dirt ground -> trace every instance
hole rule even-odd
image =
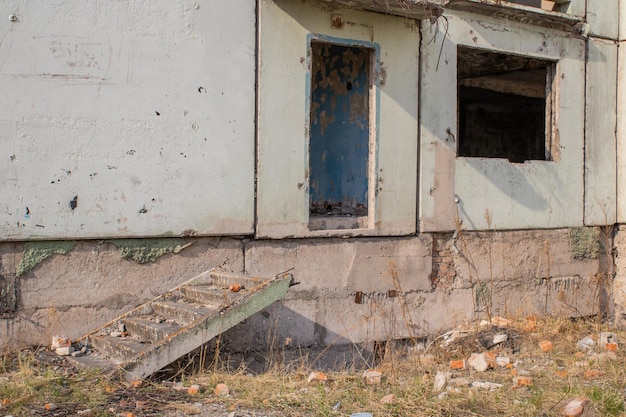
[[[405,343],[387,343],[378,347],[373,377],[365,377],[363,369],[327,370],[305,361],[287,366],[272,358],[273,366],[258,374],[244,367],[226,369],[213,363],[200,370],[192,360],[175,371],[134,384],[93,371],[80,370],[45,347],[4,355],[0,363],[0,416],[55,416],[176,417],[281,417],[346,416],[365,411],[375,416],[464,416],[547,417],[569,415],[581,417],[626,416],[626,359],[620,341],[626,340],[626,333],[598,320],[535,319],[516,322],[502,321],[464,326],[431,339]],[[572,404],[583,404],[574,414],[565,414]],[[222,384],[229,389],[227,393],[218,389]]]

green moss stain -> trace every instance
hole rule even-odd
[[[144,263],[153,262],[158,258],[169,253],[178,253],[192,244],[182,239],[170,238],[156,238],[154,239],[118,239],[108,241],[117,247],[122,258],[132,260],[140,264]]]
[[[75,246],[76,242],[74,241],[43,241],[39,242],[28,242],[25,244],[25,248],[22,259],[17,267],[16,276],[19,277],[37,266],[41,262],[55,254],[65,254],[71,250]]]
[[[578,259],[596,259],[600,250],[600,231],[596,228],[586,228],[575,228],[570,230],[570,248],[573,258]]]

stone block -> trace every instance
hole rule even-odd
[[[382,293],[392,289],[400,291],[428,291],[431,286],[429,278],[432,269],[430,247],[432,243],[430,236],[404,238],[321,239],[311,239],[295,241],[254,241],[245,247],[247,273],[265,275],[293,268],[293,273],[300,285],[299,291],[321,288],[338,289],[346,288],[367,293],[377,292]]]

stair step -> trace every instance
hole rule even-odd
[[[90,344],[103,355],[111,359],[114,363],[119,364],[130,361],[134,358],[141,356],[143,352],[151,348],[151,343],[143,343],[140,341],[130,337],[115,337],[107,335],[97,335],[95,336],[90,336],[89,339]]]
[[[208,306],[211,308],[220,308],[226,306],[247,293],[248,291],[244,289],[238,292],[233,292],[226,289],[218,288],[212,285],[194,285],[190,286],[181,287],[181,291],[187,301],[194,302]]]
[[[268,279],[255,277],[241,274],[224,272],[217,270],[211,270],[209,274],[213,285],[227,289],[231,285],[238,284],[249,290],[252,290],[268,282]]]
[[[112,361],[92,352],[87,355],[74,357],[72,356],[65,356],[66,360],[71,363],[78,368],[83,369],[92,369],[96,368],[101,370],[104,373],[108,373],[112,371],[118,366]]]
[[[183,284],[124,314],[86,335],[76,340],[79,345],[91,345],[95,350],[84,357],[71,358],[75,363],[81,366],[120,370],[126,379],[132,381],[146,377],[180,358],[284,296],[292,283],[293,277],[286,272],[272,279],[265,279],[211,270],[202,273]],[[122,322],[131,337],[113,337],[107,332],[119,329]],[[238,284],[244,287],[238,292],[231,291],[228,286]],[[154,319],[160,316],[170,320],[159,323]],[[184,298],[191,301],[185,303]]]
[[[133,338],[147,342],[157,342],[177,333],[184,327],[175,323],[167,322],[158,323],[153,320],[155,319],[146,318],[129,318],[124,320],[124,322],[126,329]]]
[[[184,302],[164,301],[160,300],[152,303],[152,308],[155,314],[161,315],[166,319],[172,320],[181,324],[191,324],[200,318],[211,314],[214,309],[205,308],[196,306]]]

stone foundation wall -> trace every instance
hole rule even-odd
[[[613,312],[613,264],[604,247],[613,247],[612,233],[603,239],[602,228],[533,231],[463,232],[392,238],[257,240],[226,238],[162,239],[0,244],[0,349],[14,349],[29,345],[49,343],[52,335],[61,334],[76,338],[101,324],[212,267],[220,266],[231,271],[267,276],[291,269],[297,283],[282,300],[227,332],[222,342],[232,350],[262,350],[272,345],[299,347],[317,347],[436,335],[461,323],[493,315],[520,317],[532,314],[541,315],[583,316]],[[626,317],[625,267],[619,256],[619,248],[626,244],[623,234],[617,233],[615,243],[618,248],[615,299],[618,318]]]

